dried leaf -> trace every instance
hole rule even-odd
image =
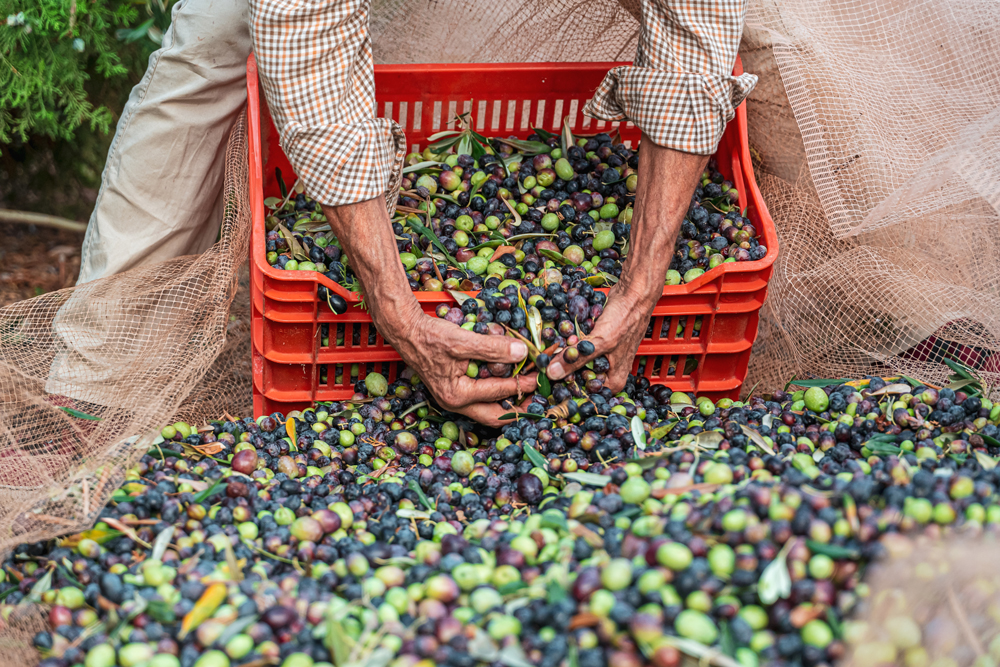
[[[448,293],[455,299],[460,307],[466,301],[474,298],[474,297],[459,291],[452,290],[448,290]]]
[[[492,262],[496,261],[504,255],[508,254],[512,254],[516,253],[516,247],[509,245],[502,245],[497,247],[494,252],[489,261]]]
[[[395,517],[406,519],[410,519],[425,520],[430,519],[431,513],[413,509],[402,508],[395,511]]]
[[[302,245],[288,229],[283,224],[279,224],[277,228],[288,245],[292,258],[298,261],[309,261],[309,255],[304,249]]]
[[[569,148],[575,145],[575,141],[569,122],[569,117],[564,117],[560,139],[561,147],[563,156],[569,158]]]
[[[722,441],[725,439],[723,434],[716,431],[702,431],[695,436],[695,442],[699,447],[707,449],[718,449]]]
[[[774,450],[770,447],[759,433],[755,430],[745,425],[741,425],[741,430],[756,446],[768,454],[773,456],[775,454]]]
[[[516,209],[512,206],[508,200],[501,197],[500,199],[505,205],[511,213],[514,219],[513,225],[516,227],[520,226],[522,224],[522,220]]]
[[[997,465],[997,460],[980,450],[976,450],[975,453],[976,458],[981,467],[985,470],[993,470]]]

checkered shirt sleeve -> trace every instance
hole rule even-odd
[[[589,116],[608,121],[630,120],[656,144],[687,153],[706,155],[714,153],[729,120],[733,118],[736,108],[756,85],[757,77],[750,74],[732,75],[741,36],[748,0],[642,0],[642,30],[633,66],[615,67],[607,75],[583,111]]]
[[[391,213],[398,193],[406,145],[402,129],[390,119],[376,117],[373,55],[369,30],[371,0],[250,0],[251,30],[255,55],[266,99],[280,135],[280,143],[310,196],[329,206],[351,204],[384,195]]]

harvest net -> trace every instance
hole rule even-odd
[[[755,0],[749,12],[742,51],[744,69],[761,78],[747,105],[758,180],[782,241],[746,385],[779,389],[791,376],[848,377],[901,372],[930,382],[946,382],[945,356],[960,358],[993,382],[1000,379],[1000,241],[996,232],[1000,200],[1000,15],[989,0],[954,3],[938,0]],[[160,426],[179,417],[196,424],[224,415],[251,414],[249,328],[246,264],[249,229],[245,119],[231,133],[226,168],[226,206],[220,241],[203,256],[186,257],[18,303],[0,310],[0,551],[87,528]],[[631,58],[639,35],[638,0],[619,4],[597,0],[471,3],[466,0],[389,0],[375,5],[372,32],[378,62],[614,61]],[[7,637],[30,637],[32,615],[9,621]],[[51,373],[61,368],[66,391],[53,391]]]
[[[1000,658],[1000,578],[994,566],[1000,545],[993,540],[984,540],[971,536],[946,542],[926,536],[911,540],[897,535],[885,541],[889,557],[866,573],[871,586],[855,615],[841,630],[846,641],[844,664],[853,667],[873,665],[952,665],[995,664]]]

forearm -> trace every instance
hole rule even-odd
[[[421,315],[419,306],[411,290],[403,267],[399,259],[392,227],[382,197],[336,207],[322,206],[333,231],[350,261],[351,268],[361,284],[366,296],[366,301],[376,321],[383,324],[412,322],[414,317]]]
[[[635,206],[632,219],[628,256],[623,265],[622,275],[615,291],[639,304],[652,304],[662,292],[665,275],[670,263],[681,224],[690,205],[691,197],[708,160],[706,156],[689,154],[659,146],[643,135],[639,155],[638,179]]]

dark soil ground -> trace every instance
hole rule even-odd
[[[83,234],[30,225],[0,223],[0,307],[21,300],[74,285],[79,271],[80,259],[80,249],[83,239]]]

